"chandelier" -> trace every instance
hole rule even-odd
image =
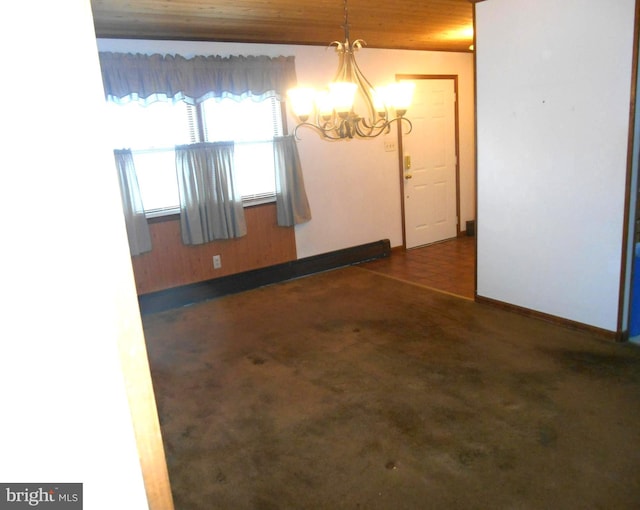
[[[298,88],[287,91],[293,109],[300,122],[294,130],[294,135],[298,139],[297,130],[302,127],[309,127],[315,130],[325,139],[332,140],[351,139],[355,137],[372,138],[389,133],[391,124],[406,122],[409,128],[407,133],[411,132],[412,126],[410,120],[404,117],[412,99],[414,83],[406,81],[396,82],[385,86],[373,87],[361,71],[355,59],[355,52],[367,44],[360,39],[350,42],[347,2],[344,0],[344,42],[334,41],[328,47],[334,46],[339,58],[338,69],[333,81],[329,84],[327,89],[318,91],[310,88]],[[362,115],[356,111],[356,107],[363,109]]]

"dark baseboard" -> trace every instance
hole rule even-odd
[[[522,307],[490,298],[480,296],[476,294],[475,299],[476,303],[486,304],[529,317],[549,322],[572,329],[586,332],[606,340],[618,342],[624,341],[624,335],[620,332],[611,331],[556,316]]]
[[[202,301],[252,289],[308,275],[341,267],[390,256],[391,252],[390,240],[382,240],[353,247],[304,258],[289,262],[241,273],[160,291],[140,295],[138,299],[142,315],[151,314],[196,303]]]

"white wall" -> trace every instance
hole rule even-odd
[[[313,220],[296,228],[296,241],[299,258],[388,238],[394,247],[402,244],[400,197],[400,184],[398,176],[397,152],[385,152],[383,139],[330,142],[323,141],[311,130],[299,130],[299,149]],[[475,185],[473,57],[470,53],[453,53],[370,49],[364,48],[357,55],[358,62],[371,83],[383,83],[393,81],[396,74],[459,74],[461,205],[462,229],[465,221],[475,217]],[[333,49],[309,46],[244,44],[100,39],[98,45],[101,51],[153,53],[177,53],[189,57],[197,54],[295,56],[298,81],[300,85],[321,87],[334,77],[338,61]],[[291,129],[297,122],[290,116],[288,123]]]
[[[617,329],[619,286],[621,262],[632,59],[634,0],[571,0],[492,0],[476,4],[478,183],[478,295],[612,331]]]
[[[0,481],[39,483],[80,482],[84,484],[84,509],[148,508],[118,351],[118,342],[125,333],[143,340],[111,148],[105,146],[99,127],[104,108],[101,79],[89,2],[55,2],[40,0],[5,5],[3,29],[0,33],[6,70],[0,88],[4,101],[0,123],[3,128],[2,199],[0,203],[4,243],[1,252],[0,278],[3,298],[0,357],[1,418],[0,433]]]

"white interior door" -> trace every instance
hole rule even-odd
[[[413,101],[407,115],[413,125],[412,133],[403,136],[404,176],[405,244],[408,249],[455,237],[457,233],[457,176],[455,86],[454,79],[426,79],[414,79],[416,85]]]

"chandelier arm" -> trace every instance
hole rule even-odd
[[[390,125],[394,122],[396,122],[400,125],[401,125],[403,121],[407,123],[409,127],[408,131],[405,132],[404,135],[407,135],[411,133],[413,128],[412,122],[407,118],[403,116],[399,116],[392,119],[387,123]]]
[[[404,121],[408,124],[409,128],[403,135],[407,135],[411,133],[413,127],[411,121],[404,117],[397,117],[382,124],[378,123],[365,131],[361,129],[359,120],[344,120],[338,125],[331,125],[328,122],[321,126],[310,122],[301,123],[296,126],[293,133],[296,140],[302,140],[298,135],[298,129],[303,126],[311,128],[317,132],[323,137],[330,140],[339,140],[347,138],[351,139],[356,135],[362,138],[375,138],[390,131],[391,124],[395,122],[400,124]],[[332,135],[331,132],[336,132],[337,136]]]
[[[366,126],[367,130],[362,130],[360,126],[360,122],[355,123],[354,127],[358,136],[362,138],[375,138],[383,134],[389,134],[392,123],[396,122],[400,124],[404,121],[408,123],[409,130],[402,134],[406,135],[410,134],[413,126],[410,120],[404,117],[397,117],[395,118],[380,124],[379,122],[372,126]]]
[[[376,123],[377,113],[372,93],[374,86],[370,83],[361,70],[352,51],[349,55],[353,72],[353,78],[356,80],[361,97],[365,100],[366,105],[369,112],[369,123]],[[389,118],[389,113],[386,105],[384,107],[385,117]],[[367,44],[361,40],[357,40],[356,43],[362,43]],[[360,47],[360,44],[356,47]]]
[[[344,43],[340,43],[336,42],[336,48],[335,50],[338,55],[338,65],[336,73],[333,80],[335,82],[348,81],[348,77],[347,66],[345,58],[345,55],[347,51],[346,46],[348,46],[348,40]]]
[[[364,129],[359,129],[360,136],[367,137],[375,137],[381,134],[389,132],[391,123],[395,120],[399,120],[397,118],[389,120],[386,118],[380,118],[376,120],[373,124],[369,124],[366,119],[360,118],[359,122]]]
[[[379,125],[365,126],[367,129],[362,131],[360,124],[364,124],[359,122],[356,126],[356,130],[359,137],[364,138],[374,138],[388,131],[388,123],[384,123]]]
[[[321,122],[317,117],[315,123],[311,123],[316,126],[324,132],[337,131],[339,128],[341,122],[340,118],[339,120],[334,114],[329,120],[324,120]]]
[[[383,118],[381,118],[377,119],[374,123],[370,124],[367,120],[368,119],[360,118],[360,121],[365,128],[368,129],[375,129],[381,127],[383,127],[388,124],[388,123],[387,119]]]
[[[296,140],[302,140],[298,135],[298,129],[302,127],[307,127],[311,128],[317,132],[325,138],[332,140],[340,140],[344,138],[340,136],[332,136],[330,133],[333,131],[337,131],[339,127],[335,126],[330,128],[326,128],[322,126],[312,123],[308,122],[304,122],[297,125],[295,128],[293,133]]]
[[[409,126],[409,130],[405,133],[403,134],[407,135],[411,133],[413,128],[412,122],[407,118],[403,117],[400,117],[400,125],[402,121],[408,122],[407,123]]]

